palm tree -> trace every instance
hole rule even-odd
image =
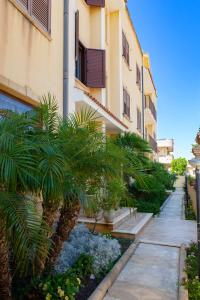
[[[35,178],[35,174],[37,174],[37,163],[35,154],[36,146],[29,141],[29,137],[30,119],[25,115],[20,115],[10,112],[8,112],[2,115],[0,126],[0,214],[0,299],[11,299],[11,281],[12,283],[10,268],[10,251],[11,249],[12,255],[18,276],[25,274],[32,269],[34,272],[34,266],[39,255],[47,249],[46,245],[47,241],[41,231],[42,222],[36,211],[34,202],[30,200],[30,194],[38,191],[38,184]]]

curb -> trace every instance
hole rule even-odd
[[[172,197],[172,193],[171,193],[164,202],[160,208],[160,212],[162,211],[167,204],[171,197]],[[158,217],[160,213],[157,215]]]
[[[118,262],[114,265],[113,269],[111,270],[97,287],[96,289],[91,295],[88,299],[89,300],[102,300],[106,294],[108,290],[112,285],[113,283],[128,261],[129,259],[134,253],[139,244],[139,242],[138,242],[130,245],[129,247],[121,257]]]
[[[188,300],[188,291],[182,284],[183,280],[187,278],[187,276],[184,270],[185,264],[186,254],[186,250],[184,245],[185,244],[181,245],[180,249],[179,266],[179,274],[178,291],[178,300]]]

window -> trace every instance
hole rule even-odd
[[[137,108],[137,129],[140,133],[141,131],[142,127],[142,123],[141,110],[140,112],[139,108]]]
[[[136,84],[138,85],[139,89],[140,91],[141,89],[141,74],[140,69],[138,65],[136,65]]]
[[[79,41],[78,48],[78,54],[76,62],[76,76],[81,82],[85,83],[85,60],[86,62],[85,56],[86,52],[85,54],[85,48]]]
[[[80,41],[79,38],[79,15],[78,10],[75,15],[75,53],[76,73],[76,77],[87,86],[89,87],[96,88],[105,88],[105,50],[97,49],[89,49],[85,47],[84,46]]]
[[[105,0],[85,0],[85,1],[88,5],[101,7],[105,7]]]
[[[128,65],[129,65],[129,45],[125,35],[123,31],[122,34],[122,48],[123,48],[122,50],[123,56],[125,59]]]
[[[15,0],[20,3],[24,9],[28,12],[28,14],[32,17],[37,21],[38,21],[44,30],[50,33],[50,24],[51,4],[51,0]]]
[[[123,112],[125,116],[128,116],[126,117],[130,118],[130,96],[125,88],[123,88],[123,98],[124,108],[124,112]]]
[[[22,102],[19,100],[11,96],[0,91],[0,115],[3,110],[11,110],[15,112],[22,113],[23,113],[32,109],[32,106]]]

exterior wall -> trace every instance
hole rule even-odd
[[[51,35],[46,34],[37,23],[33,19],[26,16],[21,7],[16,0],[1,0],[0,3],[0,89],[13,95],[25,101],[36,104],[39,98],[46,93],[50,92],[56,96],[59,106],[60,113],[62,113],[63,106],[62,102],[63,96],[63,1],[52,1],[51,18]]]
[[[126,0],[114,0],[104,1],[107,5],[103,8],[87,5],[85,0],[69,0],[69,25],[68,29],[69,47],[66,51],[69,63],[68,84],[68,113],[74,112],[84,106],[97,110],[100,116],[108,134],[114,134],[118,132],[129,131],[143,134],[137,130],[137,108],[142,112],[142,92],[136,84],[136,64],[141,71],[143,63],[143,54],[126,5]],[[63,33],[64,1],[52,0],[51,15],[51,34],[46,33],[37,22],[25,13],[17,0],[0,0],[0,91],[6,92],[30,104],[37,105],[40,97],[49,92],[56,96],[61,114],[63,113]],[[101,49],[106,51],[106,88],[91,88],[87,87],[75,77],[75,13],[78,9],[79,13],[79,38],[83,45],[88,48]],[[145,91],[151,94],[156,103],[155,87],[149,73],[144,67],[144,81]],[[127,89],[130,96],[130,118],[123,116],[123,86]],[[129,45],[130,64],[128,65],[122,55],[122,30],[125,34]],[[156,135],[156,122],[152,126],[148,126],[148,132]]]
[[[86,48],[106,49],[106,88],[102,89],[98,88],[89,88],[76,79],[74,93],[80,101],[80,96],[76,95],[80,90],[88,93],[95,98],[101,103],[121,121],[127,128],[126,130],[142,135],[137,129],[137,108],[142,112],[142,89],[139,88],[136,82],[136,64],[142,72],[143,58],[143,54],[126,5],[126,1],[122,0],[112,0],[106,1],[105,8],[101,8],[87,5],[84,0],[75,0],[75,11],[70,12],[74,14],[77,9],[79,12],[79,27],[80,25],[79,38]],[[144,86],[146,86],[146,91],[153,96],[153,100],[156,106],[156,94],[155,87],[149,72],[144,67]],[[123,87],[126,88],[130,96],[130,118],[123,115]],[[122,55],[122,30],[125,34],[129,45],[129,53],[130,61],[129,66]],[[156,121],[147,129],[156,139]],[[72,57],[73,61],[76,58]]]
[[[137,39],[137,37],[130,19],[128,12],[125,7],[122,12],[122,29],[120,33],[121,35],[123,30],[125,34],[129,44],[129,48],[130,62],[129,66],[121,55],[122,63],[122,76],[123,86],[126,87],[130,95],[131,101],[130,105],[131,109],[130,121],[127,122],[124,116],[124,121],[128,125],[131,132],[135,132],[141,135],[142,133],[137,130],[137,108],[142,112],[142,92],[136,83],[136,66],[137,64],[141,72],[142,68],[143,54]]]

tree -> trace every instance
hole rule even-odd
[[[178,158],[173,160],[171,166],[173,174],[174,173],[178,175],[183,175],[186,170],[187,164],[187,160],[184,158],[180,157]]]
[[[38,183],[35,176],[37,173],[37,160],[35,156],[37,145],[30,142],[29,135],[29,129],[31,124],[29,118],[25,115],[20,115],[10,112],[8,112],[1,116],[0,129],[0,219],[0,299],[7,300],[11,299],[11,290],[12,276],[10,262],[15,266],[14,275],[21,276],[28,273],[30,274],[34,272],[34,265],[41,254],[47,250],[47,240],[44,235],[45,227],[41,230],[43,224],[41,218],[38,214],[34,201],[30,200],[32,193],[37,193],[38,189]]]

